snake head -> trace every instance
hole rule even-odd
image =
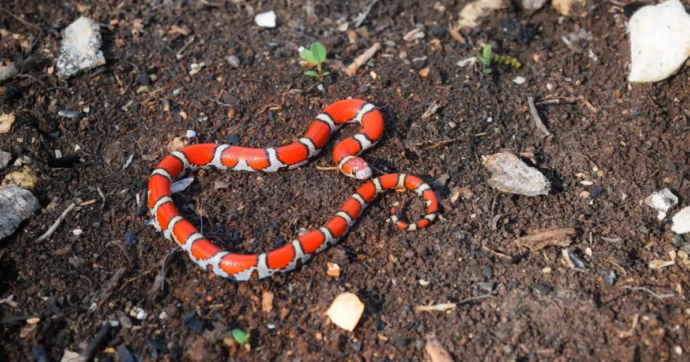
[[[358,157],[353,157],[341,165],[341,171],[347,176],[362,180],[365,180],[370,178],[372,174],[372,170],[368,165],[362,158]]]

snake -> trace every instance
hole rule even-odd
[[[338,242],[348,231],[371,202],[380,194],[388,190],[404,189],[413,191],[424,200],[427,213],[415,222],[408,222],[399,217],[400,200],[396,201],[391,207],[391,220],[399,229],[416,230],[427,227],[438,216],[438,203],[435,193],[428,184],[418,177],[402,173],[387,174],[371,179],[372,173],[371,167],[358,155],[376,144],[383,136],[384,124],[382,113],[371,103],[357,99],[344,99],[330,104],[315,118],[304,135],[293,143],[277,147],[253,148],[227,144],[203,143],[186,146],[167,155],[155,167],[148,182],[148,203],[153,225],[165,238],[178,244],[198,266],[219,276],[236,281],[243,281],[271,277],[274,273],[291,271],[307,262],[313,256]],[[333,218],[322,227],[314,228],[282,246],[262,254],[243,254],[223,250],[204,237],[193,224],[182,217],[173,203],[171,185],[181,176],[198,169],[213,168],[221,170],[273,172],[301,167],[318,155],[333,134],[347,123],[361,123],[361,129],[358,133],[341,141],[334,146],[333,159],[341,173],[357,180],[369,180],[357,189],[347,200]]]

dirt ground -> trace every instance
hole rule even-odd
[[[366,8],[366,1],[212,1],[130,0],[101,2],[6,0],[0,6],[0,61],[36,61],[19,76],[0,86],[0,112],[17,116],[10,133],[0,135],[0,149],[31,160],[30,166],[10,166],[0,172],[0,178],[26,167],[38,177],[33,191],[43,208],[0,244],[0,297],[17,303],[0,303],[0,361],[60,361],[67,350],[81,353],[103,328],[93,360],[126,362],[136,360],[423,361],[426,335],[434,334],[456,361],[682,361],[690,351],[687,265],[682,262],[659,270],[649,269],[651,260],[670,260],[690,248],[690,237],[675,236],[642,201],[656,189],[668,187],[687,205],[690,193],[688,68],[667,80],[653,85],[628,84],[629,44],[621,2],[601,2],[585,17],[563,18],[550,6],[531,14],[514,5],[492,15],[458,41],[447,32],[467,1],[382,1],[375,5],[361,27],[347,37],[356,16]],[[383,141],[364,155],[378,174],[406,171],[433,183],[442,206],[441,219],[422,231],[405,233],[387,222],[394,194],[376,200],[345,239],[296,271],[257,282],[232,283],[199,270],[184,253],[170,255],[163,289],[151,292],[163,261],[175,247],[146,223],[145,190],[152,167],[177,143],[219,142],[238,137],[240,144],[254,146],[280,145],[301,136],[311,119],[328,104],[346,97],[365,98],[379,106],[387,122]],[[275,174],[200,172],[191,187],[174,198],[179,209],[213,241],[232,251],[263,252],[294,238],[301,229],[325,223],[360,183],[314,166],[331,166],[332,139],[320,157],[299,170]],[[101,23],[107,64],[61,82],[54,73],[63,28],[83,14]],[[503,194],[489,187],[481,156],[510,150],[543,172],[555,184],[551,195],[532,197]],[[318,40],[327,47],[330,59],[347,63],[378,41],[383,47],[353,78],[334,70],[319,89],[317,80],[304,76],[297,49]],[[554,227],[574,227],[577,233],[568,249],[585,264],[577,271],[563,263],[563,246],[532,252],[515,244],[518,236]],[[334,298],[345,290],[357,294],[366,310],[353,333],[334,326],[323,314]],[[476,54],[485,43],[525,64],[520,70],[498,65],[490,76],[482,74],[479,65],[460,67],[455,63]],[[34,242],[72,202],[80,204],[48,241]],[[526,97],[535,97],[541,117],[554,136],[545,138],[532,122]],[[279,15],[276,29],[258,28],[253,15],[270,10]],[[414,306],[458,302],[455,311],[415,313]],[[231,329],[250,331],[250,351],[232,342]],[[583,29],[592,33],[588,39],[569,47],[561,38]],[[79,161],[55,168],[55,149]],[[83,120],[59,117],[58,110],[86,110]],[[406,42],[403,35],[422,24],[425,38]],[[326,275],[328,262],[340,264],[343,273],[337,278]],[[442,107],[430,118],[421,117],[434,101]],[[242,64],[234,69],[225,58],[235,54]],[[205,63],[199,74],[189,75],[192,63]],[[271,308],[262,307],[266,292],[274,294]],[[335,138],[340,139],[357,131],[351,125]],[[230,182],[227,188],[214,189],[217,180]],[[186,130],[196,130],[198,137],[186,139]],[[521,86],[512,81],[519,75],[527,80]],[[118,321],[117,326],[101,328],[106,321]],[[410,216],[423,208],[413,202]]]

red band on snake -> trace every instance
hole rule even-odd
[[[333,158],[341,172],[356,179],[368,179],[371,175],[371,170],[365,161],[356,155],[374,146],[383,134],[383,117],[375,106],[362,100],[350,99],[336,102],[328,106],[312,123],[304,136],[296,142],[285,146],[266,148],[251,148],[221,144],[198,144],[185,147],[164,158],[156,167],[149,180],[148,191],[148,202],[154,225],[169,240],[174,240],[201,267],[218,275],[239,281],[269,277],[275,273],[290,271],[307,261],[315,254],[334,244],[343,237],[368,205],[381,193],[387,190],[404,188],[414,191],[422,197],[425,202],[427,214],[414,223],[408,223],[399,219],[397,215],[398,203],[391,208],[392,220],[400,229],[415,230],[426,227],[435,219],[438,209],[436,196],[429,186],[417,177],[404,174],[388,174],[375,178],[361,186],[344,204],[332,219],[322,227],[312,230],[280,248],[261,254],[239,254],[222,250],[208,240],[189,222],[181,216],[173,203],[171,193],[171,183],[183,173],[200,168],[214,167],[221,170],[256,171],[270,172],[296,168],[305,164],[318,154],[333,133],[347,122],[361,122],[362,128],[359,133],[340,142],[334,147]]]

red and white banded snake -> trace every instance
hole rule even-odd
[[[340,142],[334,147],[333,158],[338,167],[345,175],[359,179],[369,179],[372,173],[366,162],[357,155],[375,145],[383,133],[383,117],[374,105],[362,100],[350,99],[335,102],[324,109],[316,118],[303,137],[296,142],[285,146],[264,148],[252,148],[223,144],[199,144],[186,146],[166,157],[156,166],[149,180],[148,191],[148,204],[156,229],[163,232],[166,239],[175,241],[201,267],[218,275],[239,281],[269,277],[276,272],[290,271],[308,260],[315,254],[334,244],[343,237],[368,205],[381,193],[387,190],[404,188],[414,191],[424,199],[427,213],[415,223],[408,223],[399,219],[397,215],[397,201],[392,208],[392,220],[401,229],[414,230],[426,227],[435,219],[438,209],[437,198],[429,186],[417,177],[404,174],[389,174],[377,177],[365,183],[345,203],[332,219],[322,227],[314,229],[279,248],[263,254],[239,254],[222,250],[208,240],[189,222],[182,217],[174,205],[171,194],[171,183],[185,172],[212,166],[221,170],[256,171],[270,172],[300,167],[318,155],[329,139],[343,124],[350,122],[359,122],[363,126],[359,133]]]

